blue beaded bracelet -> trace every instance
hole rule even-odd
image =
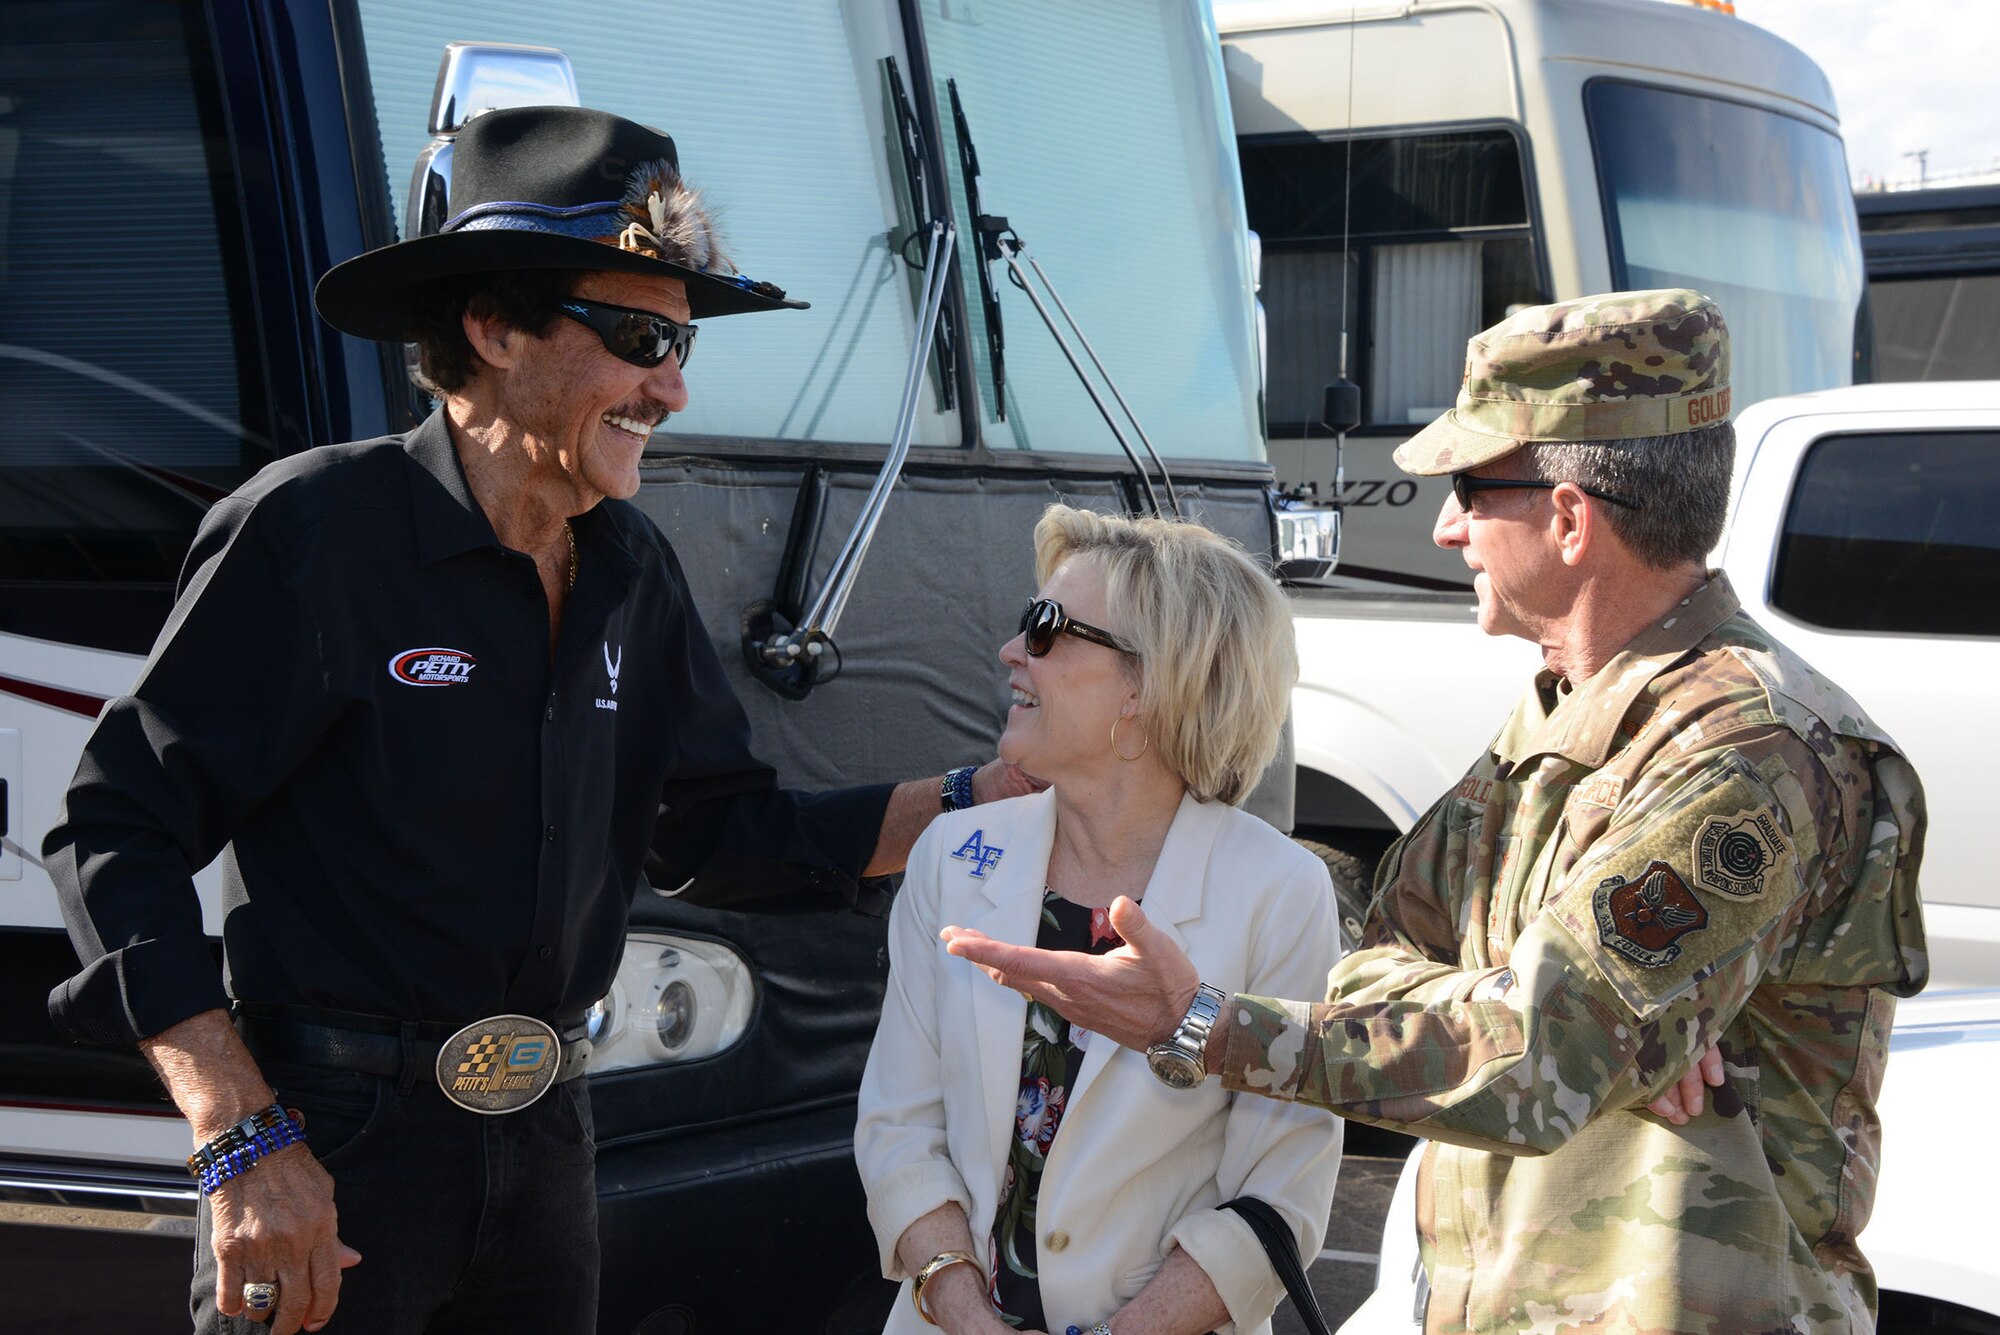
[[[950,770],[943,776],[941,797],[944,808],[947,812],[968,809],[976,804],[973,789],[972,781],[976,766],[964,766]]]
[[[188,1159],[188,1167],[203,1195],[212,1195],[221,1185],[247,1172],[263,1157],[305,1140],[303,1116],[274,1104],[268,1108],[247,1118],[198,1148]]]

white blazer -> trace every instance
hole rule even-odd
[[[891,916],[889,989],[860,1090],[856,1155],[886,1276],[905,1283],[885,1332],[930,1335],[911,1303],[896,1244],[911,1223],[948,1201],[965,1210],[981,1264],[990,1265],[989,1249],[1019,1090],[1027,1002],[941,947],[939,928],[951,924],[975,928],[998,940],[1032,945],[1037,937],[1055,823],[1054,797],[1044,792],[942,816],[919,838]],[[1222,1335],[1263,1335],[1283,1288],[1247,1223],[1218,1204],[1242,1194],[1260,1197],[1289,1222],[1308,1265],[1321,1247],[1339,1164],[1342,1125],[1327,1112],[1255,1095],[1226,1093],[1213,1078],[1193,1091],[1172,1091],[1154,1077],[1142,1055],[1092,1035],[1043,1175],[1037,1209],[1039,1283],[1051,1331],[1103,1321],[1142,1289],[1176,1243],[1204,1269],[1230,1311]],[[1231,993],[1310,999],[1320,997],[1338,952],[1332,888],[1323,863],[1264,822],[1226,805],[1182,799],[1142,900],[1148,919],[1190,954],[1203,980]]]

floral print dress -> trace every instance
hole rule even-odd
[[[989,1284],[994,1307],[1010,1326],[1049,1329],[1042,1304],[1036,1269],[1036,1206],[1041,1176],[1089,1043],[1110,1041],[1071,1027],[1067,1020],[1041,1002],[1028,1002],[1014,1136],[1009,1151],[989,1255]],[[1107,909],[1079,906],[1046,890],[1036,945],[1045,950],[1075,950],[1100,955],[1124,944],[1110,926]]]

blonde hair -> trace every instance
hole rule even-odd
[[[1150,744],[1197,800],[1241,804],[1276,755],[1298,670],[1290,607],[1271,576],[1232,541],[1196,523],[1108,515],[1055,504],[1046,510],[1034,530],[1037,583],[1044,583],[1063,561],[1085,556],[1098,560],[1105,575],[1108,629],[1136,651],[1140,704]]]

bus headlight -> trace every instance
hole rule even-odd
[[[737,953],[720,943],[648,932],[628,937],[612,990],[585,1015],[593,1047],[588,1070],[597,1073],[647,1065],[700,1060],[733,1046],[747,1028],[755,993],[749,968]]]

